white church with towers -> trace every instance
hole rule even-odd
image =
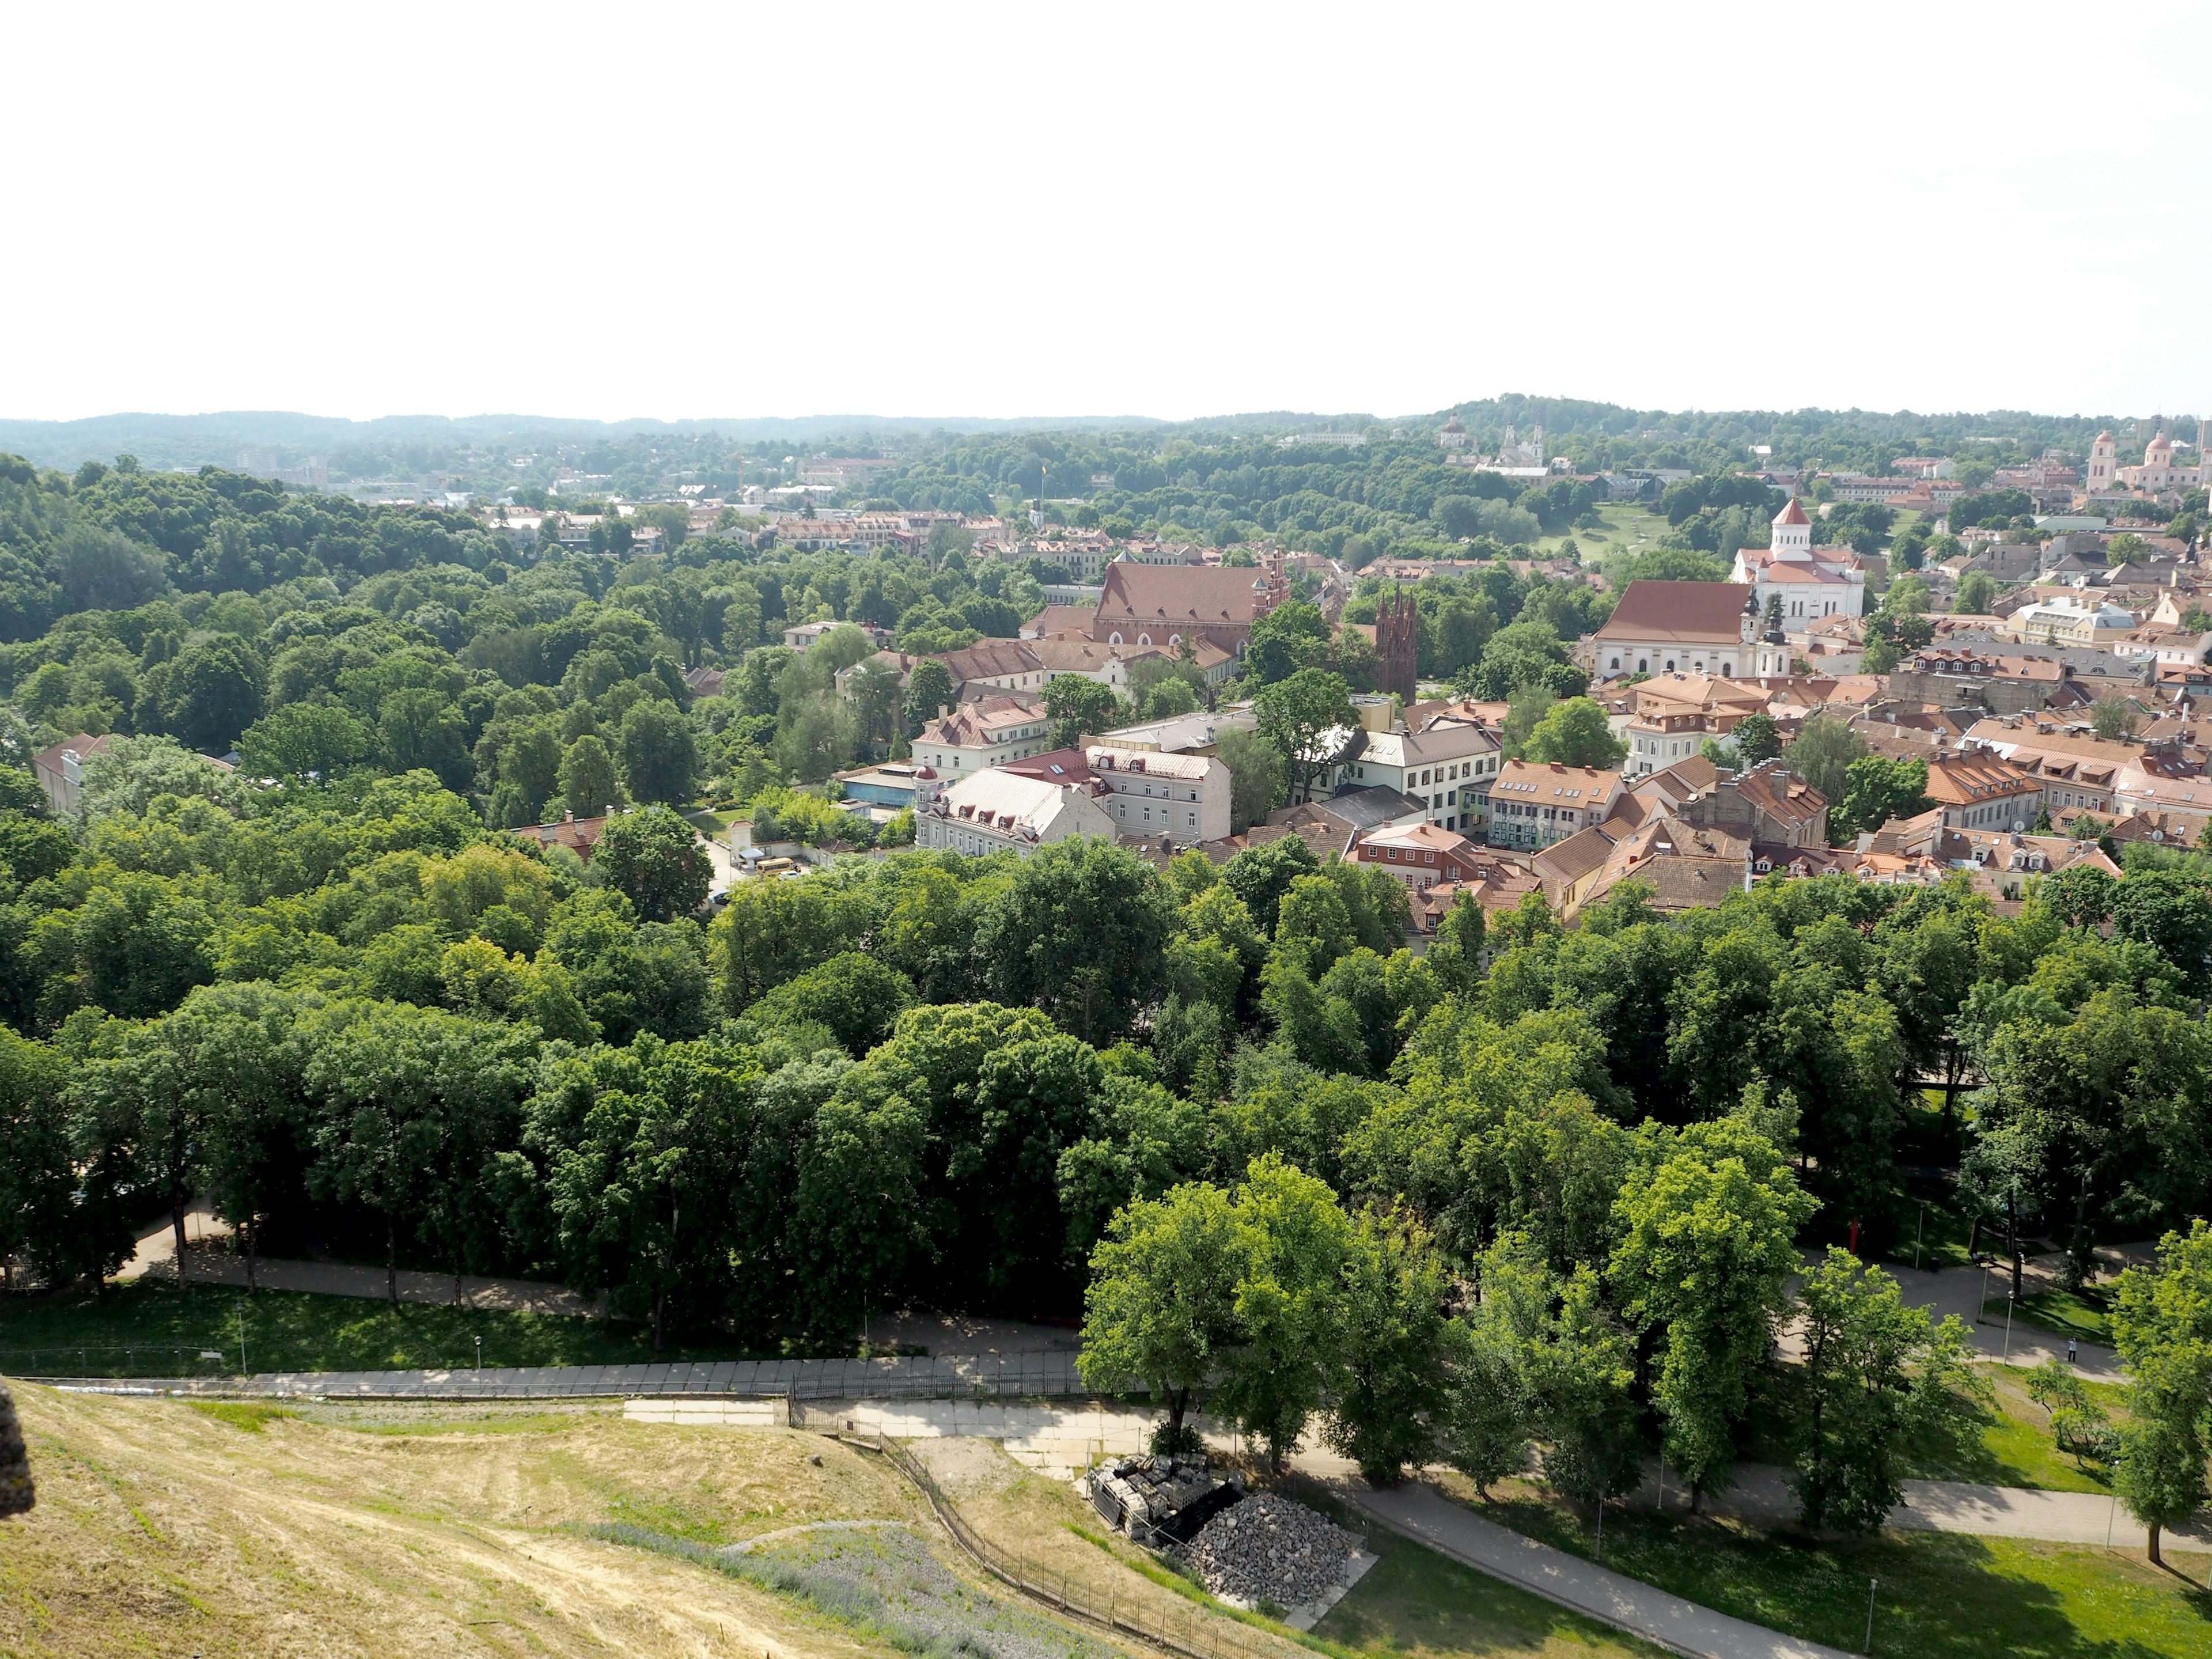
[[[1831,615],[1859,617],[1866,613],[1866,568],[1855,551],[1847,546],[1816,546],[1813,540],[1814,523],[1794,495],[1772,520],[1768,548],[1737,550],[1729,580],[1754,587],[1757,611],[1763,619],[1771,599],[1779,599],[1784,627],[1796,631]]]

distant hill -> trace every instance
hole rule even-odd
[[[1037,430],[1137,430],[1168,424],[1146,416],[982,417],[889,417],[855,414],[733,419],[592,421],[511,414],[489,414],[456,418],[432,416],[394,416],[359,422],[284,411],[226,411],[192,415],[120,413],[66,422],[0,419],[0,453],[17,453],[40,465],[73,469],[87,459],[111,460],[119,453],[136,454],[149,470],[234,465],[243,450],[275,450],[288,465],[311,455],[415,445],[435,448],[483,444],[533,445],[550,441],[586,441],[659,433],[678,436],[714,432],[739,445],[774,440],[813,444],[835,436],[920,437],[934,432],[1000,434]]]

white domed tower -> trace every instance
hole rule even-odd
[[[1809,561],[1812,542],[1811,522],[1798,499],[1793,495],[1771,522],[1770,551],[1775,558],[1798,561]]]
[[[2118,477],[2117,444],[2111,431],[2104,430],[2093,441],[2085,479],[2086,487],[2089,491],[2109,490],[2116,485]]]

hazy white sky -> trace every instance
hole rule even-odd
[[[70,417],[123,410],[703,416],[817,413],[1193,415],[1276,408],[1407,413],[1508,390],[1664,407],[1842,406],[2146,414],[2212,407],[2212,31],[2204,9],[2021,4],[1676,5],[653,5],[64,6],[11,6],[0,151],[11,160],[0,416]]]

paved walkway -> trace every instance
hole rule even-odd
[[[2147,1532],[2108,1494],[2059,1492],[1947,1481],[1905,1480],[1904,1503],[1888,1516],[1886,1525],[1899,1529],[1937,1531],[2138,1549],[2147,1547]],[[1729,1487],[1706,1496],[1699,1507],[1705,1513],[1773,1523],[1796,1520],[1801,1510],[1788,1470],[1771,1466],[1737,1465]],[[1644,1485],[1626,1501],[1635,1507],[1686,1512],[1688,1498],[1679,1485],[1670,1486],[1662,1498],[1655,1464]],[[2212,1524],[2168,1531],[2165,1536],[2177,1547],[2212,1549]]]
[[[1990,1322],[1976,1323],[1984,1293],[2002,1303],[2010,1285],[2008,1270],[1960,1267],[1923,1271],[1885,1262],[1878,1265],[1898,1281],[1907,1305],[1928,1308],[1938,1316],[1954,1314],[1966,1325],[1971,1340],[1982,1357],[2031,1369],[2049,1357],[2066,1360],[2066,1340],[2023,1321],[2014,1320],[2008,1334],[2002,1311],[1988,1316]],[[2086,1380],[2115,1383],[2124,1382],[2117,1352],[2105,1345],[2081,1341],[2075,1368]],[[1784,1332],[1778,1345],[1785,1354],[1802,1358],[1802,1346],[1795,1328]],[[2033,1262],[2027,1279],[2031,1290],[2042,1282]]]
[[[2066,1358],[2066,1339],[2015,1318],[2008,1336],[2003,1313],[1984,1316],[1990,1322],[1977,1323],[1986,1294],[2002,1303],[2011,1286],[2008,1268],[1953,1267],[1940,1272],[1885,1267],[1898,1281],[1909,1304],[1929,1308],[1938,1315],[1957,1315],[1968,1327],[1973,1342],[1984,1356],[2032,1368],[2047,1358]],[[2080,1346],[2077,1370],[2087,1380],[2102,1382],[2124,1382],[2117,1352],[2108,1346],[2084,1341]],[[2049,1281],[2048,1266],[2031,1262],[2027,1278],[2029,1290]]]
[[[1338,1486],[1342,1499],[1382,1524],[1465,1565],[1681,1655],[1700,1659],[1847,1659],[1843,1651],[1726,1615],[1532,1540],[1486,1519],[1419,1481],[1378,1492],[1354,1480]]]
[[[462,1275],[457,1304],[455,1276],[449,1273],[401,1270],[396,1275],[398,1298],[403,1301],[583,1317],[601,1312],[599,1304],[560,1284]],[[384,1269],[347,1263],[258,1258],[255,1276],[259,1288],[384,1300],[389,1293]],[[217,1246],[232,1234],[230,1224],[201,1207],[187,1213],[188,1282],[241,1287],[247,1284],[245,1260],[222,1248],[201,1248],[204,1240]],[[174,1279],[177,1271],[173,1228],[166,1221],[138,1239],[134,1255],[118,1270],[115,1278],[122,1282],[145,1277]]]

